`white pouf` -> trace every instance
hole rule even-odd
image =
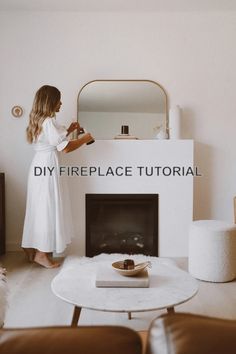
[[[189,272],[195,277],[201,280],[216,282],[225,282],[230,281],[236,278],[236,225],[224,221],[214,220],[198,220],[200,221],[195,221],[191,224],[189,238]]]

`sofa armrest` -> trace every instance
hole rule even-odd
[[[141,341],[139,335],[134,331],[128,328],[116,326],[88,326],[84,327],[79,327],[75,328],[67,327],[40,328],[26,329],[0,329],[0,354],[6,354],[77,354],[141,354]]]
[[[6,279],[6,269],[5,269],[0,266],[0,328],[3,326],[4,322],[7,305],[7,295],[8,289]]]
[[[147,350],[147,354],[212,354],[236,354],[236,321],[213,318],[205,316],[196,315],[181,313],[177,313],[172,315],[162,315],[153,321],[149,330]]]

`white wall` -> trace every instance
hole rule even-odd
[[[0,18],[0,169],[6,172],[7,194],[7,242],[9,248],[14,248],[14,244],[21,239],[24,210],[27,172],[32,154],[31,148],[25,141],[24,133],[34,94],[37,88],[46,83],[56,85],[63,93],[63,108],[58,118],[65,123],[76,116],[76,95],[84,83],[96,79],[149,79],[157,81],[163,85],[167,91],[171,105],[179,104],[183,109],[184,137],[196,139],[196,161],[204,177],[196,179],[195,187],[194,218],[219,218],[233,220],[232,198],[236,193],[236,96],[236,48],[234,44],[236,36],[236,13],[201,13],[93,13],[1,12]],[[26,111],[22,119],[13,119],[10,114],[11,107],[16,104],[22,105]]]

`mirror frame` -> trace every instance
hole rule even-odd
[[[163,86],[157,82],[152,80],[144,79],[94,79],[96,80],[92,80],[83,85],[81,89],[79,91],[77,98],[77,121],[79,121],[79,101],[80,95],[83,89],[88,85],[95,82],[148,82],[156,85],[163,91],[165,99],[166,120],[165,123],[165,132],[167,135],[167,139],[169,139],[169,124],[168,105],[168,98],[167,93]]]

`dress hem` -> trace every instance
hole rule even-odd
[[[70,242],[68,243],[67,243],[63,249],[52,249],[48,250],[47,248],[47,250],[43,249],[40,247],[35,246],[31,245],[26,245],[25,244],[23,245],[22,243],[21,247],[24,248],[32,248],[37,250],[41,252],[47,253],[51,253],[53,252],[58,253],[62,253],[66,250],[67,246],[71,244],[71,242]]]

